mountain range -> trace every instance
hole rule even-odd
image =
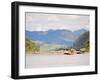
[[[66,45],[70,47],[74,45],[73,44],[76,40],[76,39],[82,35],[82,34],[88,30],[84,29],[80,29],[75,31],[71,31],[66,29],[67,30],[59,29],[58,30],[54,30],[42,31],[25,31],[25,35],[26,37],[31,39],[31,40],[40,42],[46,44],[53,44]]]

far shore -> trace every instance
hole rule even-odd
[[[26,55],[68,55],[63,53],[65,52],[63,51],[40,51],[42,52],[34,53],[26,53]],[[87,51],[86,53],[82,53],[85,54],[89,54]],[[77,54],[72,54],[75,55]]]

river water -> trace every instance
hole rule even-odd
[[[71,66],[76,66],[85,65],[89,65],[89,54],[83,54],[69,55],[63,55],[65,54],[61,55],[63,54],[55,55],[49,55],[43,54],[45,55],[39,54],[40,55],[36,54],[38,55],[34,54],[32,55],[30,54],[26,54],[26,59],[25,63],[26,61],[25,67],[28,68],[36,68],[51,67],[56,67]]]

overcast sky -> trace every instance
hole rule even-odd
[[[48,14],[44,13],[46,14],[42,13],[26,13],[25,17],[26,15],[26,30],[31,31],[47,31],[51,29],[53,30],[62,29],[68,29],[72,31],[73,31],[84,28],[88,30],[89,28],[89,16],[87,15],[78,15],[64,14]]]

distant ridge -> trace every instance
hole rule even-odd
[[[83,33],[87,31],[88,30],[82,29],[80,29],[73,32],[69,30],[65,29],[67,30],[60,29],[62,30],[59,29],[58,30],[54,30],[42,31],[25,31],[25,36],[28,37],[34,41],[39,41],[43,43],[50,44],[60,44],[70,46],[70,47],[74,45],[73,44],[78,37]]]

